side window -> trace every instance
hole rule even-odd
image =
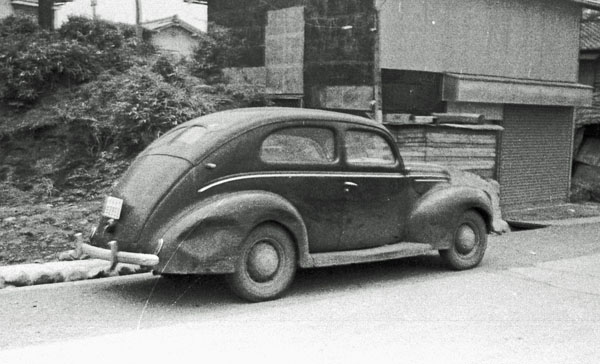
[[[345,144],[347,160],[349,164],[372,165],[391,165],[395,164],[395,158],[390,146],[385,139],[376,133],[365,131],[357,131],[356,130],[346,132],[345,137]]]
[[[334,134],[332,130],[324,128],[300,127],[279,130],[273,133],[266,138],[261,145],[260,156],[261,160],[268,163],[329,163],[335,160]]]

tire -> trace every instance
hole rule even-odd
[[[450,268],[454,270],[461,270],[470,269],[478,265],[483,258],[487,245],[487,230],[486,225],[481,215],[471,209],[464,213],[458,221],[454,230],[452,244],[450,248],[446,250],[440,250],[440,255],[445,264]]]
[[[265,224],[257,227],[249,234],[240,247],[240,254],[236,262],[234,273],[225,277],[232,291],[239,297],[249,301],[256,302],[270,300],[280,297],[293,281],[297,266],[297,258],[296,247],[289,234],[282,228],[274,224]]]

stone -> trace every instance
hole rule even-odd
[[[49,260],[53,260],[57,258],[57,254],[56,253],[52,253],[52,254],[44,256],[44,260],[49,261]]]
[[[135,269],[131,267],[126,265],[123,265],[118,267],[118,274],[121,275],[128,275],[133,274],[135,273]]]
[[[33,282],[29,276],[29,275],[22,271],[20,271],[12,277],[11,276],[8,280],[7,278],[7,283],[16,287],[18,287],[29,286],[33,284]]]
[[[81,270],[72,270],[65,275],[64,280],[66,282],[76,281],[83,280],[87,279],[87,272],[85,272]]]
[[[16,221],[18,219],[15,217],[6,217],[8,218],[4,218],[3,221],[5,223],[12,223]]]
[[[76,255],[75,250],[67,250],[69,251],[65,251],[58,254],[58,260],[63,261],[72,261],[77,259]]]
[[[33,285],[44,284],[62,282],[64,279],[60,272],[49,272],[47,273],[43,273],[41,274],[33,280]]]

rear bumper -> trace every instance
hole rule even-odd
[[[147,267],[153,267],[159,264],[159,256],[152,254],[125,252],[118,251],[118,245],[116,241],[109,242],[111,249],[104,249],[87,244],[80,240],[77,240],[77,248],[79,252],[86,254],[93,258],[111,261],[111,269],[114,269],[117,263],[123,263],[134,264]]]

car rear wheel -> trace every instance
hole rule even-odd
[[[255,302],[269,300],[277,298],[289,287],[295,275],[297,264],[296,248],[289,234],[282,228],[274,224],[265,224],[257,227],[250,233],[241,246],[240,254],[236,263],[236,271],[226,277],[230,287],[235,294],[244,299]]]
[[[487,231],[485,222],[481,215],[474,211],[470,210],[465,212],[459,220],[456,226],[451,247],[446,250],[440,250],[440,256],[446,265],[455,270],[463,270],[472,268],[478,265],[483,258],[487,245]]]

